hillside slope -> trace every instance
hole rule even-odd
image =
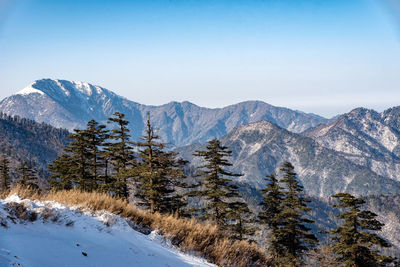
[[[11,160],[11,169],[15,169],[19,163],[26,161],[35,167],[39,169],[40,175],[44,179],[47,175],[46,170],[47,164],[59,156],[68,140],[69,133],[67,130],[57,129],[47,124],[41,123],[26,119],[17,117],[11,117],[4,114],[0,113],[0,157],[4,156]]]
[[[179,252],[170,245],[159,235],[154,231],[149,235],[145,235],[133,230],[127,220],[107,212],[94,212],[87,209],[81,209],[77,207],[69,207],[53,201],[32,201],[27,199],[22,200],[17,195],[13,195],[4,200],[0,200],[0,266],[17,266],[32,267],[39,266],[43,267],[52,266],[141,266],[145,267],[160,266],[215,266],[201,259]],[[25,209],[24,215],[20,212]]]

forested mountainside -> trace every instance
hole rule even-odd
[[[158,133],[166,142],[170,142],[177,146],[187,145],[197,142],[203,142],[215,137],[220,138],[235,127],[241,125],[262,120],[270,121],[284,128],[294,132],[301,132],[316,125],[330,121],[314,114],[308,114],[286,108],[276,107],[260,101],[249,101],[221,108],[210,109],[198,106],[189,102],[172,102],[159,106],[143,105],[129,100],[101,87],[86,83],[61,80],[42,79],[36,81],[21,91],[12,96],[6,98],[0,102],[0,111],[12,115],[16,115],[71,130],[75,128],[84,128],[89,120],[94,119],[104,124],[112,114],[117,111],[125,114],[127,119],[131,122],[132,137],[137,138],[141,136],[144,129],[147,113],[151,112],[154,126],[159,129]]]
[[[21,118],[16,116],[12,117],[2,113],[0,115],[0,156],[10,159],[11,163],[10,167],[12,170],[16,169],[21,162],[26,162],[36,168],[38,168],[39,176],[45,177],[48,175],[46,170],[47,164],[59,156],[62,152],[68,140],[69,131],[62,129],[57,129],[45,123],[38,123],[32,120]]]

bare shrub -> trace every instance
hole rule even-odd
[[[55,216],[56,212],[50,209],[47,208],[45,209],[42,211],[41,210],[41,215],[44,220],[48,220],[54,216]]]
[[[37,220],[37,215],[35,212],[31,211],[28,210],[23,204],[14,202],[13,202],[6,204],[6,208],[10,215],[15,217],[21,220],[22,221],[28,221],[33,222]]]

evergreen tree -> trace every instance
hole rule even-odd
[[[130,140],[130,131],[128,127],[129,123],[125,118],[124,113],[115,112],[108,120],[108,122],[116,124],[116,127],[111,132],[109,136],[111,142],[106,143],[104,152],[105,164],[105,184],[112,183],[111,190],[115,192],[116,195],[127,199],[129,195],[127,176],[127,170],[135,165],[132,143]],[[112,168],[112,173],[109,168],[110,164]]]
[[[267,225],[270,231],[268,252],[274,258],[280,255],[284,255],[284,249],[280,243],[278,231],[282,224],[280,216],[282,209],[282,202],[284,197],[283,192],[283,188],[279,184],[279,182],[274,173],[266,176],[266,186],[261,192],[263,199],[260,205],[262,210],[258,215],[259,221],[263,224]]]
[[[38,183],[38,179],[35,170],[31,167],[29,166],[27,162],[24,162],[20,164],[20,165],[17,169],[17,173],[19,174],[19,178],[18,183],[19,185],[28,187],[33,189],[37,189],[39,188]]]
[[[199,210],[202,212],[201,219],[210,219],[216,222],[223,229],[227,227],[232,210],[232,199],[239,198],[236,186],[232,184],[232,180],[226,177],[237,177],[242,175],[240,174],[235,174],[225,169],[225,167],[229,167],[233,165],[225,158],[232,156],[232,152],[225,146],[221,145],[221,142],[217,139],[213,139],[208,142],[205,151],[196,151],[194,156],[201,157],[205,163],[205,164],[199,167],[200,173],[197,175],[205,178],[201,189],[192,193],[199,196],[207,201],[206,207]]]
[[[104,184],[105,182],[103,168],[104,170],[105,161],[103,155],[103,147],[108,137],[108,132],[105,127],[94,120],[90,120],[87,125],[87,128],[83,130],[75,129],[74,131],[69,137],[71,141],[65,148],[65,153],[48,166],[50,171],[52,172],[49,182],[52,187],[57,190],[69,189],[74,186],[83,191],[89,191],[97,190],[100,184]]]
[[[184,167],[189,162],[178,157],[178,154],[172,151],[168,151],[162,150],[158,157],[160,164],[158,168],[158,176],[157,180],[160,184],[164,184],[164,186],[160,188],[162,198],[158,201],[160,206],[159,211],[172,214],[174,213],[180,216],[186,216],[186,210],[185,210],[187,203],[186,195],[183,191],[191,187],[185,182],[186,176],[184,172]]]
[[[67,190],[70,184],[82,191],[91,191],[94,189],[90,167],[91,162],[90,161],[91,157],[90,148],[88,142],[87,135],[85,130],[74,129],[73,133],[69,135],[70,142],[65,149],[65,153],[49,165],[49,170],[52,172],[50,185],[55,187],[55,189],[64,189],[65,185]]]
[[[304,217],[305,213],[311,210],[306,203],[311,202],[307,198],[303,197],[303,187],[299,183],[296,176],[297,176],[291,163],[285,162],[281,170],[283,173],[283,177],[280,182],[284,184],[283,199],[281,203],[281,211],[277,217],[278,228],[276,231],[275,242],[277,242],[282,249],[280,251],[284,252],[283,258],[279,259],[296,266],[303,264],[303,256],[310,248],[318,242],[317,238],[310,231],[306,224],[310,224],[315,221],[305,218]]]
[[[71,157],[67,154],[63,154],[58,158],[48,165],[48,168],[51,173],[50,178],[48,182],[51,188],[57,191],[62,190],[69,190],[73,188],[73,182],[75,177],[71,171],[73,168],[73,161]]]
[[[186,188],[187,186],[184,180],[185,176],[183,171],[183,167],[187,162],[177,158],[176,153],[169,151],[165,151],[166,144],[159,141],[160,138],[155,133],[150,120],[150,114],[148,115],[147,125],[145,134],[142,138],[142,142],[136,143],[139,148],[137,166],[132,169],[130,173],[134,178],[138,191],[135,195],[141,199],[140,204],[149,208],[150,212],[166,212],[170,213],[177,212],[179,213],[186,204],[186,202],[181,195],[176,192],[176,188]]]
[[[109,138],[108,131],[105,125],[99,125],[99,123],[94,120],[90,120],[87,125],[87,129],[83,132],[87,141],[88,148],[87,150],[89,158],[89,164],[88,166],[90,170],[91,176],[91,186],[93,189],[97,189],[98,185],[102,183],[105,184],[106,182],[103,175],[102,171],[105,166],[104,153],[102,149],[105,144],[105,141]]]
[[[393,258],[381,255],[374,247],[390,247],[390,244],[373,232],[381,230],[384,224],[375,219],[377,215],[367,210],[361,210],[361,206],[366,202],[361,198],[357,198],[348,193],[338,193],[332,197],[339,199],[339,203],[333,206],[342,209],[342,213],[336,216],[343,220],[343,224],[330,232],[335,236],[332,238],[335,244],[334,247],[334,252],[339,256],[339,260],[343,263],[343,266],[365,267],[384,266],[393,261]]]
[[[230,209],[231,209],[229,218],[234,221],[230,223],[231,233],[231,237],[235,240],[249,240],[255,233],[258,228],[254,226],[256,221],[253,214],[246,203],[242,201],[238,201],[230,203]]]
[[[0,184],[0,189],[6,191],[10,189],[10,174],[9,165],[10,161],[5,157],[3,157],[0,162],[0,173],[1,177]]]

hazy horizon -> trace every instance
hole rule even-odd
[[[133,101],[149,105],[159,105],[174,101],[189,101],[197,105],[213,108],[225,106],[249,100],[259,100],[270,104],[317,114],[328,118],[360,106],[380,111],[400,104],[400,35],[396,6],[384,5],[392,1],[359,0],[349,1],[342,0],[330,1],[314,0],[288,1],[253,0],[249,1],[206,0],[202,1],[181,0],[131,1],[93,1],[7,0],[0,3],[0,99],[6,97],[20,90],[37,79],[50,78],[81,81],[99,85]]]

